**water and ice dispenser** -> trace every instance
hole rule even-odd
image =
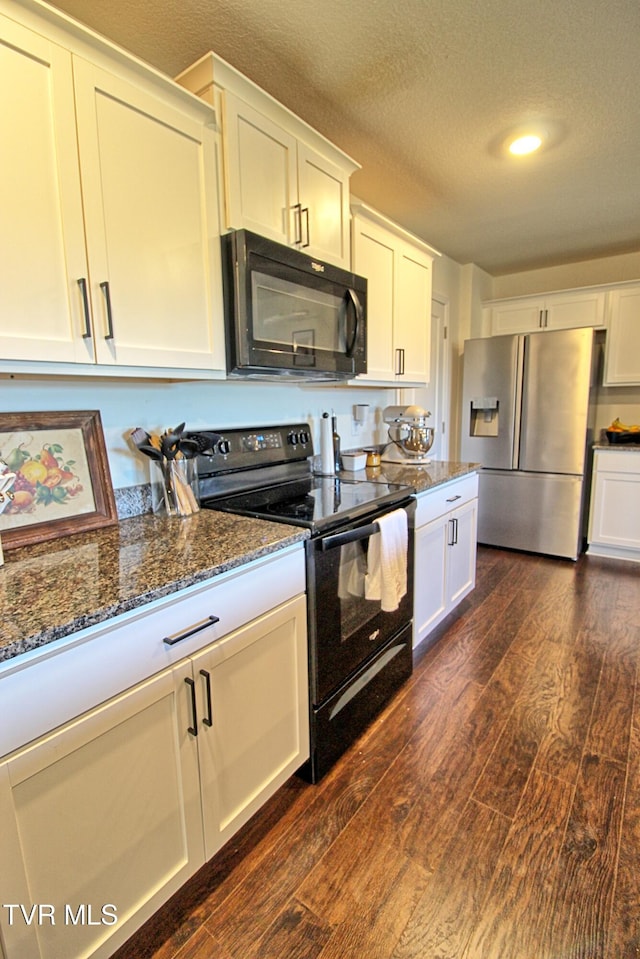
[[[498,436],[499,428],[499,401],[497,397],[493,396],[482,396],[480,397],[472,397],[470,401],[470,436],[481,436],[485,437]]]

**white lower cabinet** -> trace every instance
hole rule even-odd
[[[193,660],[193,677],[199,687],[198,740],[205,849],[205,858],[209,859],[302,764],[309,755],[306,626],[306,603],[304,597],[299,597],[206,649]]]
[[[0,766],[0,805],[3,817],[2,856],[2,923],[7,959],[70,959],[82,956],[106,956],[186,881],[204,861],[198,773],[197,740],[188,734],[189,704],[184,692],[184,678],[192,672],[188,661],[136,687],[23,750]],[[35,906],[37,914],[25,917],[20,907],[29,912]],[[11,916],[5,904],[15,904]]]
[[[211,643],[216,631],[215,617],[193,624],[187,619],[171,650],[191,648],[197,634],[210,644],[16,751],[0,762],[0,862],[0,931],[5,959],[71,959],[108,957],[206,861],[210,858],[309,756],[308,727],[306,604],[304,594],[295,596]],[[32,709],[38,708],[36,687]]]
[[[477,511],[478,477],[474,474],[418,495],[416,515],[414,581],[414,647],[424,640],[433,629],[475,586],[477,531]]]
[[[640,451],[604,450],[595,450],[588,537],[588,554],[620,558],[640,562]]]

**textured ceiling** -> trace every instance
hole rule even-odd
[[[173,77],[207,51],[214,50],[342,148],[363,166],[352,178],[352,192],[460,263],[474,262],[493,275],[640,249],[640,2],[628,0],[390,0],[55,0],[55,5]],[[554,132],[554,144],[536,156],[507,161],[497,148],[507,130],[529,121],[544,121]]]

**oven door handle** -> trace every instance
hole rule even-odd
[[[322,551],[326,551],[356,541],[367,538],[379,532],[380,528],[376,521],[365,526],[343,532],[325,537],[320,540],[320,547]]]

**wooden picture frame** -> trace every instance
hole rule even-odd
[[[0,413],[0,459],[16,477],[10,490],[13,498],[0,514],[0,532],[3,548],[8,549],[38,543],[74,533],[117,524],[117,514],[100,414],[94,411]]]

